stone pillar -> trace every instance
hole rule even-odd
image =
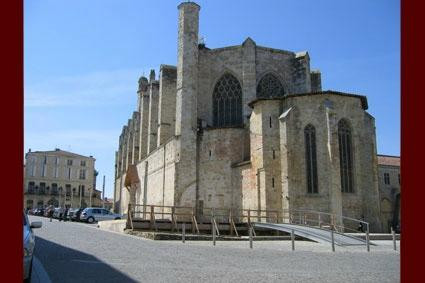
[[[246,123],[249,115],[251,114],[252,110],[249,106],[248,103],[256,99],[256,62],[255,64],[256,56],[256,44],[251,38],[247,38],[242,45],[242,63],[243,75],[242,79],[243,107],[243,122]]]
[[[176,103],[176,124],[175,133],[178,138],[177,143],[176,185],[175,196],[175,205],[182,205],[187,200],[186,205],[197,205],[197,201],[191,204],[187,203],[197,195],[196,162],[197,122],[197,95],[198,73],[198,36],[199,14],[200,6],[192,2],[185,2],[178,5],[179,15],[178,38],[177,92]],[[185,195],[188,196],[186,200]]]
[[[256,183],[257,199],[256,206],[250,206],[245,208],[261,210],[266,208],[266,192],[264,164],[263,156],[262,152],[263,138],[262,131],[261,106],[261,102],[258,103],[256,103],[251,115],[249,124],[250,128],[250,138],[251,146],[250,148],[251,152],[250,156],[251,156],[252,171],[256,173]]]
[[[160,80],[159,95],[158,118],[158,134],[157,145],[158,147],[163,144],[174,135],[175,131],[176,103],[176,82],[177,70],[175,66],[161,65],[160,71],[160,75],[159,82]]]
[[[127,141],[128,127],[126,126],[124,126],[123,131],[123,140],[122,147],[123,145],[122,156],[122,171],[123,173],[126,172],[127,168],[127,157],[128,153]]]
[[[141,77],[139,81],[139,88],[138,92],[139,102],[138,108],[139,107],[140,118],[139,127],[139,140],[138,138],[139,144],[139,161],[145,158],[147,154],[147,143],[148,131],[149,109],[149,102],[148,85],[148,81],[146,77]]]
[[[122,142],[122,134],[123,136],[122,132],[119,138],[118,156],[117,160],[117,164],[118,168],[117,169],[118,173],[117,176],[120,176],[122,171],[122,147],[123,149]]]
[[[133,112],[132,120],[132,124],[131,133],[132,133],[131,138],[132,139],[131,142],[132,147],[131,150],[132,155],[131,156],[131,164],[136,164],[138,160],[139,152],[138,154],[139,146],[138,140],[139,138],[139,112]]]
[[[282,209],[287,210],[291,209],[290,202],[290,186],[291,186],[289,177],[290,175],[289,161],[291,157],[290,152],[291,135],[289,132],[290,127],[288,119],[291,112],[292,108],[289,108],[282,113],[279,118],[279,123],[280,145],[280,157],[281,169],[282,191]]]
[[[126,142],[127,148],[127,154],[126,158],[127,160],[125,170],[126,172],[128,168],[132,161],[131,159],[132,155],[132,146],[133,148],[132,141],[133,141],[132,136],[133,136],[132,127],[133,126],[132,119],[128,119],[127,130]]]
[[[155,74],[154,70],[151,70],[149,92],[149,112],[148,123],[147,146],[147,155],[155,149],[156,149],[157,143],[158,116],[159,89],[159,82],[155,80]]]
[[[119,175],[119,166],[118,168],[119,162],[119,158],[118,151],[115,151],[115,165],[114,170],[115,168],[114,175],[114,179],[118,179],[117,178]]]

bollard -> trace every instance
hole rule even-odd
[[[366,239],[367,251],[370,252],[370,248],[369,237],[369,223],[367,223],[366,228],[367,226],[366,235]]]
[[[331,227],[331,237],[332,247],[332,251],[335,252],[335,246],[334,239],[334,235],[333,224]]]
[[[213,244],[215,247],[216,243],[216,232],[213,222],[211,224],[212,228],[212,232]]]
[[[249,241],[250,249],[254,248],[253,247],[253,233],[252,229],[254,228],[250,227],[249,230]]]
[[[397,250],[396,246],[396,242],[395,233],[394,229],[391,227],[391,231],[392,235],[393,243],[394,250]]]
[[[292,229],[291,232],[291,237],[292,247],[292,251],[296,250],[295,249],[295,243],[294,239],[295,239],[294,233],[294,229]]]
[[[185,223],[182,223],[182,242],[185,243]]]

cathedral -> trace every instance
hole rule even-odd
[[[311,69],[309,54],[305,52],[294,52],[257,45],[250,37],[240,45],[211,49],[198,40],[200,6],[193,2],[183,2],[178,7],[178,51],[177,66],[161,65],[158,77],[152,70],[148,78],[142,77],[138,81],[137,106],[119,138],[119,147],[115,154],[114,211],[126,214],[129,203],[164,206],[189,206],[197,209],[208,208],[267,210],[302,209],[327,212],[370,222],[372,232],[381,230],[375,126],[375,120],[367,111],[368,105],[366,96],[322,89],[320,71]]]

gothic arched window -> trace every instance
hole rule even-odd
[[[339,150],[340,160],[340,164],[341,186],[341,191],[350,193],[354,192],[353,185],[353,163],[352,142],[351,137],[352,139],[351,129],[349,123],[345,119],[339,120],[338,127]]]
[[[232,75],[226,72],[219,80],[216,84],[214,88],[213,97],[213,125],[217,127],[228,126],[238,126],[242,124],[242,90],[239,81]]]
[[[316,146],[315,127],[310,124],[305,127],[304,131],[305,139],[306,166],[307,170],[306,172],[307,176],[307,193],[318,193],[318,184],[317,169]]]
[[[278,79],[277,77],[272,74],[266,74],[260,81],[257,86],[257,97],[260,98],[269,98],[280,97],[284,96],[284,89],[281,83]]]

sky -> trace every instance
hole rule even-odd
[[[57,148],[97,158],[95,166],[99,173],[97,182],[100,190],[102,175],[106,175],[105,196],[113,198],[114,165],[119,136],[123,127],[136,109],[137,101],[137,81],[141,75],[149,76],[149,69],[155,69],[157,74],[160,64],[177,65],[177,5],[183,1],[167,0],[150,1],[134,0],[24,0],[24,152],[51,150]],[[203,37],[207,47],[216,48],[241,44],[249,36],[259,45],[296,52],[309,51],[311,68],[320,70],[322,74],[322,88],[368,96],[368,111],[376,120],[377,146],[379,154],[400,155],[400,2],[393,0],[365,0],[347,1],[325,0],[265,0],[259,1],[233,0],[195,1],[201,6],[199,35]]]

